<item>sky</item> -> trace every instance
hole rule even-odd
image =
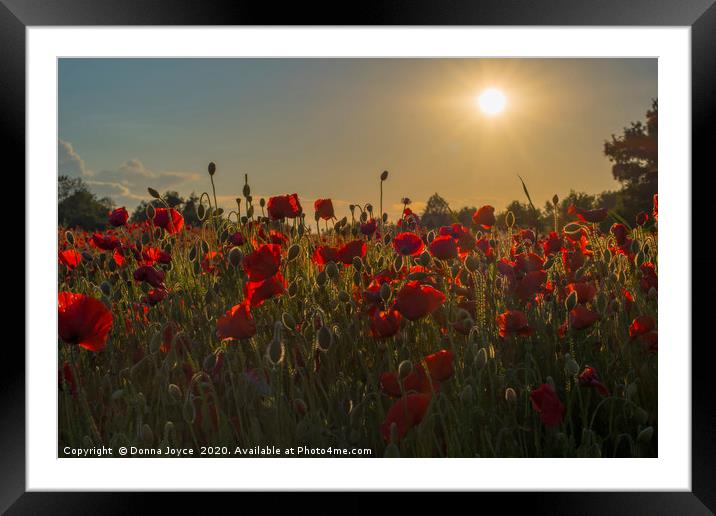
[[[633,121],[642,120],[657,92],[657,59],[92,59],[59,59],[58,173],[82,178],[99,197],[110,196],[117,205],[132,209],[142,200],[150,200],[146,189],[175,190],[182,194],[212,192],[206,165],[215,161],[218,204],[230,209],[241,194],[246,173],[255,198],[298,192],[304,211],[311,216],[316,198],[332,198],[338,218],[349,214],[348,204],[379,204],[379,175],[384,169],[390,172],[384,187],[384,208],[393,220],[402,210],[401,197],[411,198],[413,211],[420,212],[433,192],[445,198],[453,209],[490,204],[500,211],[513,200],[525,201],[518,175],[523,177],[538,208],[556,193],[563,198],[571,190],[593,193],[619,188],[603,150],[604,141]],[[490,87],[501,91],[506,101],[503,112],[488,116],[475,99]]]

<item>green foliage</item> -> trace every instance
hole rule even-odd
[[[59,176],[58,181],[58,221],[60,225],[67,227],[79,227],[90,230],[97,230],[106,227],[109,213],[115,205],[109,197],[98,199],[95,194],[91,193],[86,184],[79,178],[71,178],[67,176]]]

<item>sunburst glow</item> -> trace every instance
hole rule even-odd
[[[501,90],[494,88],[489,88],[480,93],[476,100],[478,105],[482,112],[489,116],[495,116],[504,111],[507,103],[507,99],[505,95]]]

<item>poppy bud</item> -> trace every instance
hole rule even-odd
[[[339,272],[337,266],[334,262],[330,261],[326,266],[325,271],[329,278],[334,279],[334,280],[339,276]]]
[[[513,226],[515,222],[515,216],[512,211],[508,211],[506,215],[505,216],[505,223],[508,228],[514,227]]]
[[[123,389],[120,389],[116,390],[112,393],[111,398],[114,402],[115,401],[122,399],[124,396],[124,391]]]
[[[210,176],[212,176],[214,175],[216,170],[216,166],[214,162],[210,162],[208,166],[208,172]]]
[[[479,260],[476,256],[472,255],[469,255],[465,260],[465,265],[468,271],[472,272],[476,272],[479,268]]]
[[[169,384],[168,388],[168,392],[169,398],[173,401],[177,403],[181,401],[182,397],[182,393],[180,388],[178,385],[174,384]]]
[[[182,414],[184,421],[190,424],[194,423],[196,416],[196,410],[194,404],[191,399],[187,399],[183,406]]]
[[[170,443],[174,443],[175,429],[174,425],[172,421],[167,421],[164,426],[164,440]]]
[[[517,395],[515,389],[511,387],[507,387],[505,391],[505,399],[509,404],[515,403],[517,399]]]
[[[247,181],[243,187],[243,192],[242,192],[244,197],[247,198],[251,195],[251,192],[249,184],[248,185]]]
[[[389,431],[390,437],[390,443],[392,444],[398,441],[398,437],[397,424],[398,423],[392,422],[390,426],[390,433]]]
[[[413,366],[412,362],[408,360],[404,360],[399,364],[398,371],[398,375],[401,380],[405,379],[413,370]]]
[[[655,429],[651,426],[644,428],[638,435],[637,438],[637,443],[646,444],[650,442],[653,436],[654,430]]]
[[[460,396],[461,400],[463,404],[467,405],[471,404],[474,400],[474,391],[471,385],[467,384],[463,389]]]
[[[384,452],[384,458],[400,458],[400,452],[398,446],[393,442],[391,442],[386,448]],[[395,426],[395,423],[392,423],[393,426]]]
[[[323,351],[327,351],[330,347],[333,341],[333,337],[332,333],[327,326],[322,326],[317,333],[317,344],[319,348]]]
[[[151,446],[155,437],[151,428],[148,424],[143,424],[141,432],[141,439],[145,446]]]
[[[111,292],[111,286],[107,281],[103,281],[100,286],[100,289],[102,293],[106,296],[110,296]]]
[[[647,296],[648,294],[648,297],[653,299],[657,297],[658,294],[656,288],[652,286],[649,290]]]
[[[418,263],[423,266],[426,267],[430,265],[431,258],[429,252],[425,251],[419,256],[418,261]]]
[[[254,208],[252,205],[247,208],[247,216],[248,218],[252,218],[254,213]]]
[[[350,296],[347,292],[343,291],[339,291],[338,296],[339,301],[344,304],[346,304],[350,302]]]
[[[573,290],[567,297],[565,301],[565,305],[568,312],[574,309],[578,303],[578,298],[577,291]]]
[[[397,254],[395,258],[393,263],[393,267],[396,272],[400,271],[403,265],[403,259],[402,255]]]
[[[362,279],[360,274],[358,271],[354,271],[353,277],[353,281],[354,285],[360,287],[362,283]]]
[[[391,241],[391,235],[386,233],[383,239],[384,245],[388,245]]]
[[[482,369],[486,364],[487,360],[487,352],[485,348],[480,348],[477,353],[476,356],[475,360],[475,364],[478,369]]]
[[[206,356],[203,362],[203,370],[208,373],[212,371],[216,364],[216,357],[213,353]]]
[[[358,256],[354,256],[352,260],[352,264],[356,271],[362,271],[363,269],[363,263],[360,257]]]
[[[289,313],[288,312],[284,312],[281,319],[283,324],[285,328],[291,331],[295,331],[297,326],[297,324],[294,317]]]
[[[551,376],[547,376],[546,381],[546,383],[550,385],[554,391],[555,390],[556,390],[554,381],[552,377]]]
[[[289,262],[297,258],[300,252],[301,247],[297,244],[293,244],[288,250],[287,257]]]
[[[381,299],[385,300],[386,301],[390,298],[391,292],[390,286],[387,281],[386,283],[383,283],[380,287],[380,291],[379,291]]]
[[[389,174],[387,170],[385,170],[381,173],[380,177],[381,181],[383,181],[387,180]]]
[[[565,371],[568,375],[573,376],[579,373],[579,366],[577,362],[571,357],[568,353],[565,357]]]
[[[269,362],[273,365],[279,365],[283,361],[285,354],[285,347],[283,342],[280,337],[274,336],[268,347],[267,351],[267,355]]]
[[[161,197],[157,190],[153,189],[155,188],[148,187],[148,192],[153,198],[160,199]]]
[[[555,206],[558,205],[559,201],[559,198],[557,194],[555,194],[552,199],[552,201]]]
[[[66,231],[65,233],[65,237],[68,243],[72,245],[74,244],[74,236],[72,232],[70,231]]]
[[[638,424],[642,425],[647,423],[648,419],[648,413],[643,408],[639,407],[637,407],[634,412],[634,418]]]
[[[241,250],[237,247],[233,247],[230,251],[228,257],[230,262],[233,267],[237,268],[241,266],[243,259],[243,254]]]
[[[297,281],[293,281],[289,286],[288,289],[288,293],[289,297],[293,297],[297,294],[298,284],[297,286]]]
[[[325,271],[322,271],[317,274],[316,278],[316,282],[319,287],[320,287],[324,286],[327,280],[327,275]]]

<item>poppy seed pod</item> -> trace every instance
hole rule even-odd
[[[387,180],[389,173],[387,170],[385,170],[381,173],[380,177],[381,181],[383,181]]]
[[[210,162],[208,166],[208,172],[210,176],[213,176],[215,174],[216,170],[216,166],[214,162]]]
[[[317,333],[317,344],[319,348],[323,351],[327,351],[330,347],[333,341],[333,336],[331,330],[326,326],[322,326]]]

